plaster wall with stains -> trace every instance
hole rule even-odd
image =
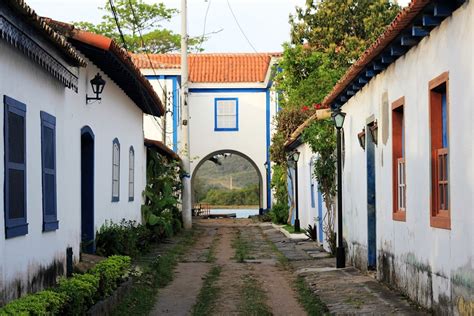
[[[347,244],[349,261],[363,270],[367,270],[367,185],[366,152],[360,147],[357,136],[372,115],[378,122],[379,144],[375,147],[377,271],[378,278],[396,287],[417,302],[439,314],[468,314],[474,312],[474,220],[474,148],[473,137],[474,63],[474,3],[470,0],[454,12],[417,45],[379,74],[345,104],[342,109],[347,115],[344,127],[346,156],[343,180],[344,234]],[[449,172],[451,229],[443,229],[430,226],[431,176],[430,161],[429,90],[428,85],[429,81],[447,71],[449,72]],[[406,221],[395,221],[392,217],[392,168],[391,103],[404,96],[406,180],[407,186]]]
[[[0,231],[0,306],[6,302],[29,292],[33,292],[55,284],[57,277],[65,274],[66,248],[73,247],[74,261],[79,259],[81,236],[81,128],[88,125],[95,134],[95,157],[94,218],[95,232],[108,220],[118,222],[123,218],[141,222],[142,193],[146,180],[146,154],[144,146],[143,125],[143,113],[125,94],[117,85],[89,60],[87,68],[79,68],[79,93],[66,88],[42,68],[4,41],[0,41],[0,98],[6,95],[26,104],[27,200],[28,235],[5,239],[4,206],[1,202]],[[42,232],[42,187],[40,119],[40,111],[44,111],[56,117],[56,147],[57,213],[59,228],[53,232]],[[116,136],[121,143],[120,154],[121,160],[120,173],[120,202],[112,202],[112,141]],[[86,105],[86,93],[92,94],[89,82],[98,71],[107,82],[100,102]],[[134,200],[129,202],[128,191],[129,149],[131,145],[135,149],[135,187]],[[4,140],[2,127],[0,134],[0,174],[4,175]],[[4,181],[0,182],[0,200],[3,201]],[[3,109],[0,113],[0,121],[3,127]]]

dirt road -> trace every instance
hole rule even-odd
[[[186,254],[177,267],[174,280],[170,285],[160,291],[152,315],[307,315],[296,299],[296,294],[293,288],[294,281],[292,274],[285,270],[278,262],[278,256],[271,243],[266,240],[260,227],[249,220],[220,219],[196,221],[196,228],[199,232],[198,240],[190,251]]]

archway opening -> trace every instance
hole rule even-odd
[[[192,184],[193,205],[196,210],[209,210],[206,214],[213,216],[231,217],[244,218],[254,215],[258,215],[263,201],[263,178],[256,164],[247,156],[239,152],[230,150],[222,150],[208,155],[199,162],[193,172],[191,186]]]

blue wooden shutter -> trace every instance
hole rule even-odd
[[[55,117],[45,112],[40,112],[41,120],[41,127],[42,169],[42,182],[43,204],[43,231],[52,231],[58,229],[57,210],[57,196],[56,173],[56,121]]]
[[[5,108],[4,115],[4,131],[5,175],[4,207],[5,217],[5,237],[10,238],[26,234],[28,233],[27,212],[26,169],[26,105],[4,95],[4,104]]]

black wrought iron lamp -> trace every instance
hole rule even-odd
[[[375,145],[378,145],[378,125],[376,120],[370,125],[369,126],[369,130],[373,141]]]
[[[346,114],[338,108],[333,112],[332,116],[337,132],[337,205],[338,211],[337,215],[338,223],[337,239],[336,260],[336,268],[345,268],[345,251],[343,242],[343,238],[342,197],[342,143],[341,130],[343,126]]]
[[[292,152],[287,156],[290,167],[293,167],[295,170],[295,186],[294,184],[295,192],[295,214],[294,231],[296,232],[300,232],[299,208],[298,197],[298,168],[297,163],[299,159],[300,155],[300,151],[295,150]]]
[[[95,77],[91,80],[90,81],[93,93],[95,94],[95,97],[89,97],[86,93],[86,102],[87,104],[91,102],[92,101],[100,101],[101,99],[101,95],[104,89],[106,83],[99,73],[97,73]]]

